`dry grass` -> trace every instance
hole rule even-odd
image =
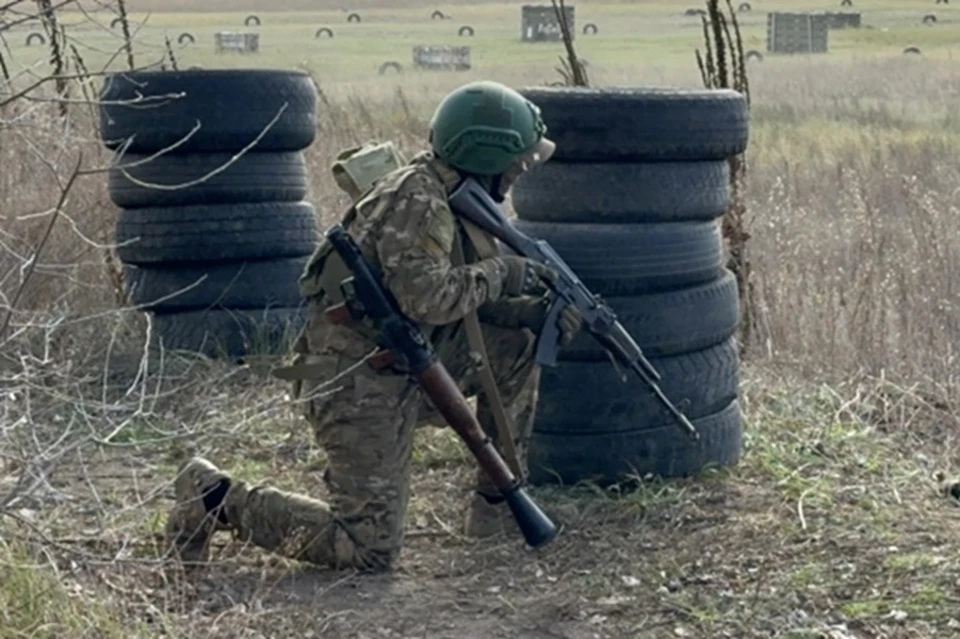
[[[929,376],[952,384],[957,326],[949,309],[957,302],[954,281],[958,244],[954,223],[960,177],[954,158],[960,129],[948,103],[959,79],[949,68],[901,63],[857,65],[833,70],[812,68],[776,83],[785,99],[771,100],[762,74],[756,76],[754,133],[748,190],[753,219],[752,251],[763,307],[758,355],[802,364],[807,371],[832,370],[883,372],[915,378]]]
[[[177,460],[189,452],[208,455],[237,476],[303,491],[318,491],[323,455],[291,417],[280,386],[255,372],[181,362],[148,376],[134,393],[124,394],[130,377],[119,378],[102,398],[100,379],[81,385],[72,372],[44,387],[19,381],[7,418],[31,423],[14,431],[10,448],[28,444],[25,435],[49,431],[49,423],[71,424],[87,443],[65,455],[43,483],[8,509],[2,527],[8,546],[0,547],[0,618],[17,631],[0,636],[54,636],[39,625],[80,636],[111,636],[111,627],[124,627],[124,636],[225,637],[602,637],[948,637],[956,626],[954,586],[960,574],[954,538],[959,511],[939,497],[929,478],[935,468],[956,463],[956,417],[911,390],[875,381],[825,385],[748,368],[742,398],[751,423],[746,455],[739,467],[689,480],[647,484],[632,492],[578,488],[535,492],[566,527],[559,539],[544,551],[527,551],[514,538],[475,542],[457,534],[470,473],[463,450],[445,431],[420,432],[406,551],[394,576],[376,577],[312,570],[220,538],[210,566],[187,574],[170,561],[158,535],[172,494],[170,483]],[[28,608],[38,597],[49,605]]]
[[[957,328],[949,310],[956,300],[953,280],[959,240],[953,224],[960,174],[954,159],[960,144],[960,124],[951,105],[960,79],[950,65],[898,60],[834,65],[812,62],[788,74],[753,68],[754,105],[746,196],[761,315],[754,356],[826,371],[931,375],[950,381]],[[9,298],[46,222],[44,212],[55,204],[54,171],[70,167],[81,150],[91,167],[105,165],[109,157],[97,144],[91,116],[83,105],[72,110],[68,120],[59,120],[43,104],[7,110],[7,118],[20,120],[5,130],[0,160],[6,169],[0,177],[4,207],[1,293]],[[328,173],[337,151],[368,139],[394,139],[408,156],[420,148],[433,104],[459,78],[440,82],[412,80],[367,94],[348,86],[322,87],[318,140],[307,152],[313,178],[310,199],[326,224],[336,218],[347,203]],[[18,317],[25,319],[40,310],[65,309],[77,314],[110,311],[116,299],[101,263],[111,238],[114,207],[106,197],[104,175],[83,176],[38,266],[36,285],[29,287]]]
[[[960,127],[955,107],[960,75],[950,63],[898,59],[835,62],[810,60],[750,67],[753,119],[745,198],[759,322],[742,386],[749,436],[742,465],[720,473],[626,491],[579,488],[536,492],[567,526],[559,541],[541,552],[529,552],[514,539],[472,542],[456,532],[470,472],[467,455],[446,431],[420,433],[407,548],[397,575],[373,578],[316,571],[223,542],[211,568],[187,575],[169,561],[158,536],[170,501],[173,469],[186,454],[203,453],[240,476],[303,491],[318,492],[323,458],[284,396],[286,389],[256,369],[163,357],[145,350],[145,316],[123,306],[109,249],[115,209],[105,194],[105,176],[94,171],[110,159],[96,141],[95,112],[75,83],[66,118],[59,116],[60,101],[16,101],[0,109],[0,320],[35,262],[0,348],[0,637],[278,637],[657,637],[924,638],[960,636],[955,587],[960,575],[955,533],[959,511],[939,496],[930,478],[936,469],[957,467],[955,400],[956,284]],[[468,76],[446,75],[381,83],[321,83],[318,142],[307,151],[314,176],[310,198],[325,223],[336,219],[346,204],[327,171],[338,150],[369,139],[394,139],[408,155],[419,148],[436,98]],[[591,73],[591,83],[698,82],[692,51],[688,69],[666,77],[657,69]],[[69,193],[38,259],[34,256],[80,155],[86,171]],[[556,80],[552,66],[507,72],[495,78],[515,84]]]

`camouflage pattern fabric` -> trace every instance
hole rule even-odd
[[[329,457],[324,479],[330,495],[327,502],[266,487],[234,482],[223,504],[226,516],[239,538],[286,556],[333,567],[381,570],[389,568],[401,550],[409,492],[413,435],[417,423],[432,419],[430,404],[414,381],[393,371],[376,372],[355,363],[373,350],[375,344],[347,326],[331,324],[323,311],[322,295],[310,299],[311,313],[296,346],[296,363],[317,364],[313,378],[302,380],[295,389],[318,441]],[[459,223],[447,206],[446,195],[456,184],[456,173],[427,152],[414,158],[410,165],[389,175],[355,207],[356,216],[348,228],[371,263],[379,268],[405,313],[424,327],[446,366],[468,397],[479,394],[478,421],[496,443],[497,429],[473,368],[462,319],[472,309],[483,308],[483,332],[491,367],[516,431],[516,445],[523,465],[533,422],[539,371],[533,360],[535,334],[508,321],[495,325],[505,269],[496,257],[477,261],[476,252],[467,251],[467,265],[453,267],[450,254],[454,241],[460,241]],[[302,283],[307,291],[318,270],[308,266]],[[477,488],[487,491],[494,490],[478,468]]]
[[[453,266],[450,257],[458,223],[445,200],[459,179],[458,174],[428,151],[414,157],[408,165],[384,177],[374,190],[354,205],[355,215],[348,227],[367,261],[381,272],[384,284],[392,291],[403,312],[412,319],[428,327],[443,326],[462,319],[466,313],[501,297],[506,269],[504,262],[496,257],[457,267]],[[321,245],[301,280],[301,288],[306,296],[318,295],[321,271],[318,258],[324,254]]]

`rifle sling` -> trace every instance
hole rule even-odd
[[[477,371],[483,391],[487,398],[498,430],[499,442],[505,460],[515,475],[522,481],[523,477],[514,437],[514,431],[504,407],[498,387],[489,363],[477,311],[473,310],[465,315],[464,322],[469,347],[479,361]],[[495,246],[481,230],[465,219],[459,219],[479,254],[491,253],[496,255],[497,251]],[[452,259],[455,266],[464,265],[465,261],[462,240],[458,236],[453,243]]]

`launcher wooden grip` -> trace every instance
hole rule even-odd
[[[482,429],[473,411],[468,404],[460,389],[441,362],[436,361],[417,376],[418,383],[431,400],[435,407],[465,443],[498,490],[504,493],[518,484],[518,480]]]

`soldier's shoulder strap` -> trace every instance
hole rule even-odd
[[[362,211],[363,217],[363,226],[368,229],[372,226],[379,224],[379,220],[394,202],[396,194],[402,186],[418,169],[414,166],[405,166],[392,171],[381,178],[357,197],[342,218],[341,223],[346,229],[351,229]],[[307,299],[314,297],[324,292],[330,293],[330,286],[339,276],[344,274],[343,268],[336,268],[337,259],[331,259],[333,249],[326,240],[322,239],[307,263],[299,279],[299,285],[302,296]],[[355,237],[358,244],[363,241],[363,237]],[[328,268],[328,263],[334,264],[334,268]]]
[[[468,220],[460,217],[458,219],[462,226],[479,259],[481,260],[500,255],[500,250],[494,238],[485,231]]]
[[[464,316],[464,321],[469,349],[479,359],[479,366],[476,371],[480,380],[482,389],[488,401],[498,433],[499,444],[506,462],[517,477],[523,479],[523,473],[515,443],[515,429],[510,417],[506,410],[493,372],[485,345],[477,310],[473,309]],[[458,239],[453,244],[452,262],[457,266],[465,264],[464,248]],[[468,221],[462,220],[465,224],[471,242],[477,243],[469,232]],[[481,234],[480,228],[474,227]]]
[[[407,181],[419,171],[419,167],[415,165],[407,165],[397,169],[382,177],[379,181],[360,196],[354,204],[350,213],[355,216],[359,210],[364,212],[364,217],[372,221],[378,219],[395,201],[396,195]],[[359,242],[361,238],[355,238]],[[372,210],[367,210],[372,206]]]

